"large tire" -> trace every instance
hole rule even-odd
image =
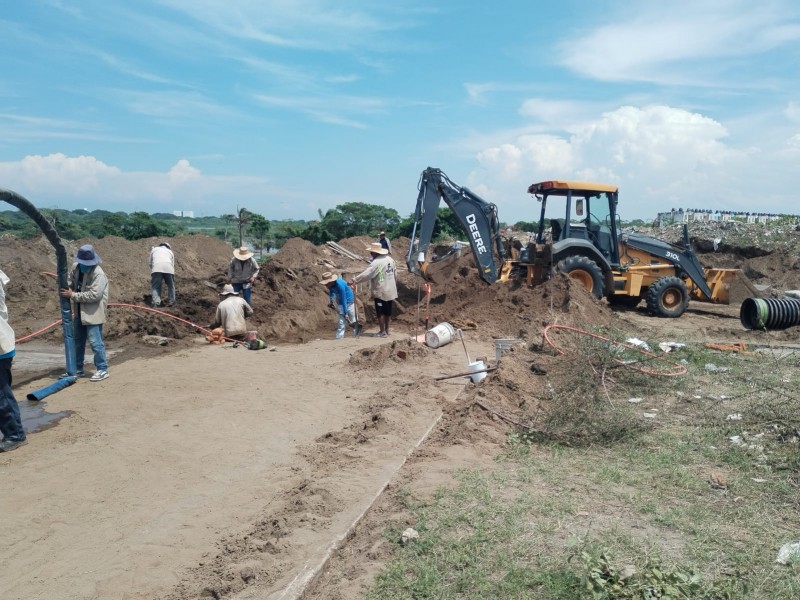
[[[655,316],[667,318],[676,318],[682,315],[685,311],[688,305],[689,299],[689,294],[686,285],[680,278],[673,276],[667,276],[656,280],[649,288],[646,295],[646,299],[648,310]]]
[[[578,283],[597,298],[602,298],[605,294],[603,273],[598,264],[589,258],[584,256],[570,256],[557,263],[556,270],[566,274],[574,281]]]

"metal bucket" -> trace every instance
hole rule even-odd
[[[427,345],[432,348],[438,348],[451,342],[455,336],[455,330],[451,324],[445,322],[437,325],[426,332],[425,340]]]
[[[471,374],[470,377],[473,383],[477,383],[483,380],[487,375],[485,371],[486,365],[483,360],[480,360],[469,363],[469,370]],[[476,372],[478,371],[484,371],[482,372]]]

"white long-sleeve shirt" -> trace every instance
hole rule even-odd
[[[175,272],[174,261],[174,255],[170,248],[163,246],[157,246],[152,248],[149,257],[149,262],[151,273],[163,273],[174,274]]]

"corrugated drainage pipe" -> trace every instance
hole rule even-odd
[[[744,301],[740,310],[740,320],[745,329],[755,329],[778,330],[800,325],[800,299],[786,298],[771,298],[749,298]]]
[[[72,376],[68,377],[63,377],[51,384],[27,394],[26,398],[30,401],[40,401],[48,396],[61,390],[73,384],[77,380],[77,376]]]

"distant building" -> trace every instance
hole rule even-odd
[[[765,224],[785,217],[800,218],[796,215],[721,210],[701,209],[689,208],[685,210],[681,209],[675,210],[674,208],[667,212],[659,212],[655,220],[655,226],[662,227],[678,223],[730,221],[737,220],[752,224]]]
[[[175,210],[177,211],[173,211],[173,215],[179,217],[194,218],[194,214],[193,211],[189,211]]]

